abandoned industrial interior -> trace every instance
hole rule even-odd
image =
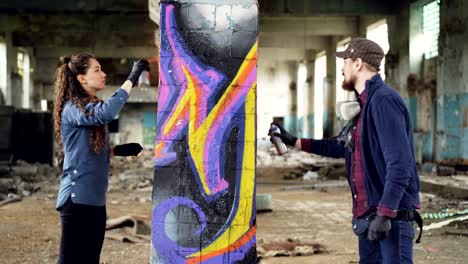
[[[64,184],[71,184],[67,198],[73,204],[84,199],[78,190],[85,178],[81,171],[97,152],[89,154],[84,162],[69,157],[65,131],[65,106],[61,112],[62,142],[58,142],[55,122],[57,75],[64,66],[71,73],[73,59],[59,63],[59,57],[88,53],[93,55],[105,74],[105,86],[96,94],[104,108],[115,98],[128,99],[119,112],[102,125],[111,154],[110,163],[97,167],[108,169],[105,197],[105,232],[98,262],[108,264],[131,263],[283,263],[468,263],[468,1],[462,0],[164,0],[80,0],[24,1],[2,0],[0,4],[0,263],[95,263],[63,261],[63,213],[58,205]],[[355,146],[339,145],[355,164],[350,168],[347,159],[314,149],[331,140],[337,143],[350,124],[362,128]],[[358,190],[367,192],[366,209],[374,213],[364,237],[357,237]],[[365,38],[382,50],[380,65],[374,68],[365,54],[355,58],[353,51],[368,48],[354,41]],[[365,83],[365,91],[345,89],[348,71],[357,75],[372,68],[380,71]],[[396,238],[371,239],[372,231],[403,236],[402,222],[410,223],[406,244]],[[137,155],[119,155],[115,146],[136,142],[144,149]],[[137,84],[131,76],[140,58],[149,63],[149,74],[142,73]],[[379,246],[375,252],[383,262],[365,256],[364,242]],[[409,250],[398,257],[387,252],[386,242]],[[373,90],[377,82],[385,83],[390,89],[378,104],[374,100],[384,84]],[[343,104],[362,106],[351,119],[346,118]],[[388,96],[399,98],[389,114],[383,113]],[[91,134],[100,129],[78,123],[73,129]],[[385,230],[375,229],[380,219],[392,227]],[[420,230],[416,215],[424,222],[421,240],[416,243]],[[369,169],[380,165],[386,174],[369,173]],[[364,165],[356,169],[356,153],[361,153]],[[414,194],[413,206],[404,206],[409,192]],[[395,123],[395,113],[404,114],[406,122]],[[376,194],[376,185],[382,193],[375,204],[370,202]],[[129,95],[123,90],[128,83],[134,86]],[[403,198],[394,192],[398,189],[404,192]],[[381,131],[368,141],[373,131]],[[368,121],[379,115],[377,123]]]

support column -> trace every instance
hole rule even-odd
[[[5,105],[7,101],[7,85],[8,81],[7,79],[9,75],[8,71],[7,62],[7,39],[5,35],[0,34],[0,105]]]
[[[324,81],[324,131],[323,138],[334,136],[334,129],[335,109],[336,83],[335,79],[336,65],[336,46],[337,42],[334,37],[329,37],[328,40],[329,44],[326,49],[327,67],[327,75]]]
[[[160,1],[160,28],[161,32],[159,97],[158,101],[153,198],[151,263],[256,263],[255,187],[256,121],[256,92],[258,17],[258,7],[255,1],[202,1],[172,1]]]
[[[309,85],[307,81],[307,66],[306,64],[307,62],[305,58],[298,63],[297,82],[297,120],[298,130],[297,137],[305,137],[308,133],[308,122],[307,118],[308,114],[308,108],[309,100],[308,102],[309,92]]]
[[[306,119],[307,133],[303,136],[307,138],[312,138],[314,133],[314,68],[316,52],[314,51],[306,51],[306,61],[307,77],[306,81],[307,89],[307,96],[306,100],[308,101],[307,106],[307,114]]]
[[[297,80],[298,62],[294,60],[292,61],[287,61],[288,69],[288,76],[290,81],[289,85],[290,103],[290,108],[289,115],[285,115],[284,121],[285,129],[291,133],[297,135],[299,130],[298,129],[297,121],[298,117],[297,100],[297,88],[298,90]]]
[[[11,37],[11,32],[5,32],[3,36],[3,40],[5,44],[5,51],[4,49],[6,61],[3,67],[5,67],[4,72],[6,74],[2,84],[3,102],[7,105],[13,106],[13,94],[14,90],[12,88],[12,84],[13,84],[11,76],[12,76],[12,72],[16,72],[16,53],[12,46]]]
[[[440,57],[438,61],[437,94],[437,123],[437,160],[451,163],[468,164],[468,74],[466,67],[468,64],[468,45],[466,41],[468,37],[468,30],[462,22],[468,20],[468,2],[461,0],[455,0],[453,1],[441,1],[440,8],[440,30],[439,45]]]

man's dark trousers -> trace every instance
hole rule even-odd
[[[413,250],[414,228],[414,221],[392,221],[392,226],[386,239],[379,241],[373,241],[366,239],[359,239],[359,246],[360,264],[404,264],[413,263]]]

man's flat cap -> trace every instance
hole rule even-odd
[[[346,50],[336,53],[336,56],[344,59],[351,58],[354,60],[360,57],[364,63],[365,62],[374,67],[375,67],[378,72],[380,69],[380,64],[385,55],[383,49],[376,43],[372,41],[365,38],[353,38],[346,49]]]

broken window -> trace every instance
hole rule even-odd
[[[438,56],[438,46],[439,30],[440,24],[439,26],[440,13],[439,8],[440,0],[438,0],[429,3],[423,6],[423,31],[425,43],[425,59],[429,59]]]

